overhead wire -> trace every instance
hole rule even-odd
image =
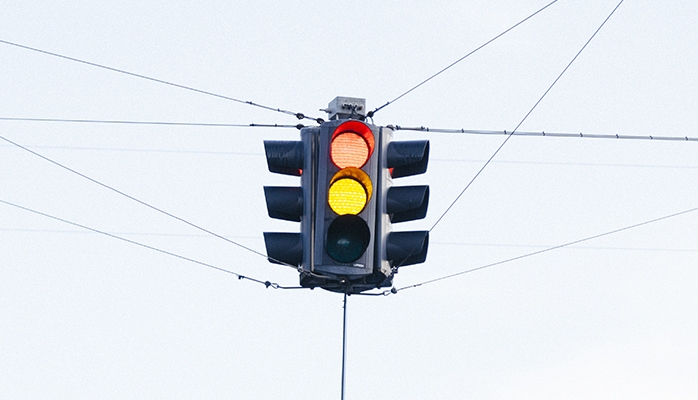
[[[213,93],[134,73],[82,60],[6,41],[0,40],[3,43],[93,66],[173,86],[234,101],[296,116],[299,119],[308,118],[321,124],[322,120],[304,116],[303,114],[274,108]],[[465,188],[435,223],[429,231],[433,230],[458,200],[496,155],[552,88],[565,72],[623,1],[621,1],[613,11],[582,48],[514,130],[509,134],[505,140]],[[80,176],[160,212],[186,223],[205,232],[224,239],[223,237],[150,205],[60,164],[9,140],[0,136],[0,138],[68,170]],[[557,1],[555,0],[468,54],[430,77],[390,102],[376,109],[373,113],[381,109],[404,96],[435,77],[493,41],[505,34],[542,11]],[[38,121],[71,122],[98,122],[95,120],[68,120],[32,119]],[[248,125],[222,124],[204,124],[203,126],[262,126],[253,124]],[[232,241],[230,242],[245,249],[269,258],[263,254]],[[99,121],[105,123],[140,123],[135,121]],[[160,123],[144,122],[148,124],[176,125],[185,123]],[[300,129],[298,124],[297,126],[282,126],[285,127],[294,127]]]
[[[31,148],[38,149],[53,149],[83,151],[131,152],[154,153],[193,154],[236,156],[262,156],[262,153],[256,152],[219,151],[211,150],[187,150],[177,149],[143,148],[107,147],[58,146],[46,145],[32,145]],[[698,169],[698,165],[668,165],[646,164],[608,163],[566,162],[555,161],[493,160],[492,163],[507,164],[553,165],[572,166],[635,168],[670,169]],[[483,163],[485,159],[443,158],[431,158],[429,162]],[[0,144],[0,147],[14,147],[13,145],[7,144]]]
[[[519,128],[527,119],[562,77],[580,55],[612,16],[622,3],[625,0],[621,0],[601,24],[594,32],[563,70],[555,79],[549,87],[545,91],[512,131],[506,135],[505,139],[473,177],[465,187],[437,220],[429,230],[431,232],[440,222],[444,217],[453,207],[496,156],[511,138]]]
[[[437,72],[397,97],[372,111],[367,114],[368,118],[372,118],[374,114],[389,105],[393,103],[410,93],[423,85],[444,72],[459,63],[473,54],[522,24],[558,1],[559,0],[554,0],[535,12],[499,34],[454,62]]]
[[[394,288],[389,291],[382,292],[384,295],[393,294],[406,289],[414,288],[463,275],[469,273],[485,269],[526,258],[563,248],[568,247],[595,239],[647,225],[672,218],[693,212],[698,211],[698,207],[686,210],[628,226],[603,233],[576,240],[559,245],[540,250],[481,266],[429,280],[416,284],[403,287],[398,289]]]
[[[120,236],[93,228],[74,222],[39,211],[23,206],[0,199],[0,203],[26,211],[51,219],[77,227],[86,230],[116,239],[170,256],[222,272],[236,276],[240,280],[247,280],[264,285],[268,288],[271,287],[275,289],[302,289],[299,287],[287,287],[268,281],[264,281],[246,276],[221,267],[184,256],[165,250]]]
[[[605,19],[562,71],[540,97],[533,106],[526,114],[514,129],[507,135],[505,139],[463,189],[440,216],[428,231],[431,232],[443,219],[485,169],[511,138],[518,129],[527,119],[552,89],[579,56],[594,38],[624,1],[625,0],[621,0]],[[397,271],[402,265],[417,249],[421,247],[421,242],[415,246],[399,265],[392,267],[393,271]]]
[[[505,130],[501,131],[493,130],[478,130],[456,129],[431,128],[427,127],[404,127],[397,125],[388,125],[386,127],[396,131],[400,130],[439,133],[456,134],[460,133],[463,134],[484,135],[495,136],[507,135],[535,137],[551,137],[574,138],[588,138],[613,139],[646,140],[669,141],[698,141],[698,137],[680,136],[633,135],[585,133],[570,133],[548,132],[543,131],[539,132],[533,132],[515,131],[509,132]]]
[[[128,232],[110,232],[111,234],[125,236],[140,236],[157,237],[204,238],[211,238],[211,236],[206,234],[192,234],[174,233],[152,232],[137,232],[132,231]],[[0,227],[0,232],[20,232],[45,233],[78,234],[85,234],[89,233],[81,230],[70,230],[48,229],[11,228],[4,228]],[[229,237],[233,237],[243,239],[258,239],[258,236],[226,236]]]
[[[90,177],[47,157],[22,145],[0,135],[0,140],[3,140],[19,148],[55,165],[98,185],[160,213],[184,223],[190,226],[248,251],[279,263],[283,265],[298,269],[296,266],[274,259],[260,252],[241,244],[186,220],[143,201],[125,193],[115,188]]]
[[[305,114],[268,106],[249,101],[239,99],[192,87],[163,80],[132,72],[72,57],[25,45],[0,39],[0,43],[24,49],[83,64],[127,75],[174,87],[227,100],[260,108],[293,116],[300,120],[307,119],[320,123],[324,122],[323,118],[318,118],[307,116]]]
[[[686,248],[637,247],[619,247],[597,246],[575,246],[574,249],[589,250],[616,251],[643,252],[698,253],[698,249]],[[514,248],[545,248],[549,247],[548,245],[534,244],[481,243],[482,242],[440,242],[430,241],[429,246],[452,246],[475,247]],[[207,238],[211,236],[203,234],[191,234],[148,232],[110,232],[111,234],[119,236],[169,237],[190,238]],[[92,234],[81,230],[49,229],[11,228],[4,228],[0,227],[0,232],[27,233],[66,234]],[[239,238],[254,239],[258,239],[258,236],[233,236]]]
[[[254,123],[246,124],[218,123],[179,122],[153,121],[140,121],[118,120],[79,119],[38,118],[1,117],[0,121],[13,121],[36,122],[49,122],[72,123],[88,123],[111,124],[142,125],[184,126],[215,127],[252,127],[275,128],[289,128],[302,129],[306,125],[298,124],[294,125],[282,124],[258,124]]]
[[[611,139],[642,140],[673,141],[698,141],[697,137],[683,136],[643,135],[608,134],[600,133],[528,131],[486,130],[478,130],[459,128],[432,128],[423,126],[415,127],[407,127],[395,124],[385,125],[385,127],[395,131],[412,131],[433,133],[460,134],[495,136],[510,135],[532,137],[592,138]],[[274,128],[295,129],[299,130],[307,126],[301,124],[263,124],[253,123],[245,124],[223,123],[184,122],[152,121],[112,120],[90,119],[31,118],[19,117],[0,117],[0,121],[35,122],[82,123],[138,125],[187,126],[203,127]]]

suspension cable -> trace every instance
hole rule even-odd
[[[382,292],[383,295],[395,294],[400,291],[418,287],[437,282],[449,279],[469,273],[485,269],[537,255],[559,249],[572,246],[578,244],[632,229],[697,211],[698,207],[660,217],[628,226],[592,236],[551,247],[511,258],[493,263],[455,273],[441,277],[425,281],[420,283],[399,288],[393,288],[389,291]]]
[[[645,140],[670,141],[698,141],[698,137],[681,136],[629,135],[614,134],[578,133],[570,133],[548,132],[543,131],[539,132],[510,131],[484,130],[448,129],[422,127],[404,127],[397,125],[389,125],[386,127],[396,131],[401,130],[438,133],[457,134],[466,134],[481,135],[500,136],[505,135],[543,137],[583,138],[618,139]]]
[[[306,126],[302,124],[291,125],[283,124],[258,124],[254,123],[246,124],[218,123],[179,122],[155,121],[141,121],[119,120],[78,119],[39,118],[2,117],[0,117],[0,121],[13,121],[36,122],[80,123],[118,124],[131,125],[152,125],[175,126],[190,126],[213,127],[253,127],[276,128],[294,128],[299,130]]]
[[[507,135],[505,139],[473,177],[464,188],[456,197],[436,221],[429,230],[430,233],[437,226],[471,186],[484,170],[507,143],[518,129],[527,119],[557,83],[594,38],[624,1],[625,0],[621,0],[580,49],[562,71],[540,97],[533,106],[526,114],[514,129]],[[408,254],[399,265],[392,267],[393,271],[397,271],[402,265],[422,244],[417,244]]]
[[[532,14],[517,23],[467,54],[449,65],[426,79],[397,97],[391,101],[386,102],[385,104],[368,113],[367,116],[371,118],[373,117],[375,113],[405,96],[426,83],[444,72],[462,61],[473,54],[496,40],[533,17],[558,1],[559,0],[554,0]]]
[[[13,203],[0,199],[0,203],[26,211],[67,224],[96,233],[116,239],[151,250],[193,263],[222,272],[233,275],[240,280],[248,280],[263,285],[268,288],[281,289],[307,289],[299,287],[287,287],[268,281],[264,281],[239,274],[230,270],[184,256],[165,250],[110,233],[93,228],[74,222],[39,211]]]
[[[279,263],[296,269],[296,266],[274,259],[264,254],[218,234],[197,225],[184,219],[147,203],[99,181],[77,171],[30,149],[0,135],[0,140],[3,140],[17,147],[49,162],[87,180],[112,191],[120,195],[147,207],[160,213],[184,223],[194,228],[221,239],[238,247]]]
[[[231,101],[293,116],[300,120],[305,119],[309,119],[321,123],[325,121],[321,118],[316,118],[307,116],[303,113],[290,111],[279,108],[272,107],[219,94],[212,92],[191,87],[171,82],[124,70],[68,56],[4,40],[0,39],[1,43],[32,51],[95,67],[147,80],[174,87]]]

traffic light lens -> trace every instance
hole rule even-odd
[[[333,220],[328,228],[326,248],[328,254],[336,261],[343,263],[350,263],[359,259],[367,249],[370,241],[370,230],[365,221],[361,218],[354,215],[342,215]]]
[[[333,163],[340,168],[353,167],[361,168],[369,158],[369,148],[364,138],[353,132],[346,132],[335,137],[332,142],[331,151],[331,155]]]
[[[339,168],[343,168],[352,167],[359,168],[363,167],[371,156],[375,146],[375,139],[370,128],[364,124],[358,121],[348,121],[338,126],[333,135],[330,150],[332,162]]]
[[[328,202],[333,211],[340,215],[350,214],[355,215],[362,211],[372,196],[373,187],[370,179],[365,172],[357,168],[346,168],[336,173],[330,182],[330,186],[328,192]]]
[[[362,211],[367,201],[367,193],[363,186],[355,180],[350,178],[345,178],[339,180],[332,185],[329,190],[329,197],[328,202],[333,211],[340,215],[349,214],[355,215]]]

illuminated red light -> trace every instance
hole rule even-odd
[[[347,121],[339,126],[335,131],[333,135],[330,152],[332,161],[337,167],[342,168],[352,167],[357,168],[362,168],[371,156],[375,146],[375,140],[372,132],[368,126],[358,121]]]

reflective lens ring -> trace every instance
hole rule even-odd
[[[365,252],[369,244],[371,235],[367,223],[360,217],[353,215],[342,215],[333,220],[327,230],[326,246],[326,250],[329,256],[336,261],[342,263],[351,263],[359,259]]]
[[[330,186],[328,192],[328,203],[332,210],[339,215],[344,215],[348,214],[355,215],[360,213],[365,207],[372,196],[373,185],[367,174],[363,171],[357,168],[345,168],[336,173],[330,182]]]

